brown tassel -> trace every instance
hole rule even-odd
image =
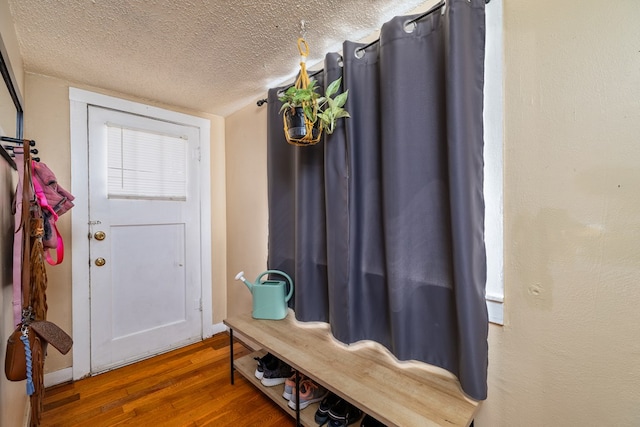
[[[44,372],[44,365],[47,343],[36,336],[34,342],[32,349],[32,375],[34,386],[34,393],[30,396],[31,408],[31,416],[30,427],[39,427],[41,422],[43,409],[43,404],[45,389],[43,380]]]
[[[31,304],[35,316],[35,320],[46,320],[46,317],[48,308],[46,300],[47,278],[44,256],[44,250],[42,240],[44,234],[43,221],[40,217],[32,220],[32,240],[33,244],[31,249],[30,266],[31,273],[30,276],[30,282],[32,291],[31,300]]]

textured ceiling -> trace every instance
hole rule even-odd
[[[340,50],[342,41],[346,39],[357,41],[371,34],[394,16],[403,14],[432,1],[418,0],[308,0],[238,1],[188,0],[9,0],[26,71],[60,78],[167,104],[225,116],[266,94],[266,89],[292,79],[298,68],[297,38],[301,33],[301,21],[305,22],[305,37],[310,47],[309,65],[320,64],[326,52]]]

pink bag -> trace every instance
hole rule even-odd
[[[75,205],[71,202],[74,200],[74,196],[72,195],[58,184],[56,177],[52,171],[48,168],[46,164],[32,161],[33,180],[39,183],[49,205],[58,216],[64,214]]]
[[[43,163],[38,163],[32,160],[32,180],[37,201],[43,212],[44,228],[43,246],[45,250],[45,258],[50,265],[56,265],[62,263],[64,256],[64,244],[61,236],[56,226],[56,222],[59,216],[65,213],[75,205],[72,202],[74,196],[59,185],[55,176],[51,170]],[[57,255],[57,261],[53,260],[48,251],[50,249],[56,249]]]

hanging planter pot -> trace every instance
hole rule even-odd
[[[294,108],[286,110],[284,114],[286,123],[287,133],[288,137],[294,139],[300,139],[305,137],[307,132],[306,131],[304,109],[301,107],[294,107]]]
[[[293,107],[285,110],[283,115],[284,119],[284,127],[286,134],[287,141],[291,144],[296,145],[311,145],[316,143],[320,140],[322,129],[319,127],[320,123],[316,120],[314,124],[307,118],[303,107]]]
[[[343,108],[349,91],[336,95],[341,83],[341,77],[328,86],[325,97],[318,92],[317,81],[309,79],[305,65],[308,54],[308,46],[305,40],[301,38],[298,41],[298,48],[301,55],[300,72],[294,86],[289,87],[278,99],[283,103],[280,111],[283,115],[284,132],[288,143],[293,145],[304,146],[313,145],[320,141],[323,132],[332,133],[335,127],[336,120],[340,118],[349,117],[348,112]],[[330,98],[335,94],[335,98]]]

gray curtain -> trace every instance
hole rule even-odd
[[[321,83],[329,83],[342,75],[344,89],[350,89],[346,108],[353,117],[341,121],[335,133],[314,147],[291,147],[284,138],[276,88],[269,90],[268,110],[269,268],[283,270],[293,276],[296,288],[292,304],[297,320],[329,322],[335,338],[346,343],[373,339],[388,348],[400,360],[421,360],[455,373],[468,396],[481,400],[486,398],[488,320],[485,299],[486,266],[484,240],[483,150],[484,0],[449,0],[444,15],[438,11],[407,27],[406,23],[417,16],[396,17],[382,26],[380,41],[358,58],[355,53],[365,45],[347,41],[343,47],[343,56],[333,53],[327,54]]]

